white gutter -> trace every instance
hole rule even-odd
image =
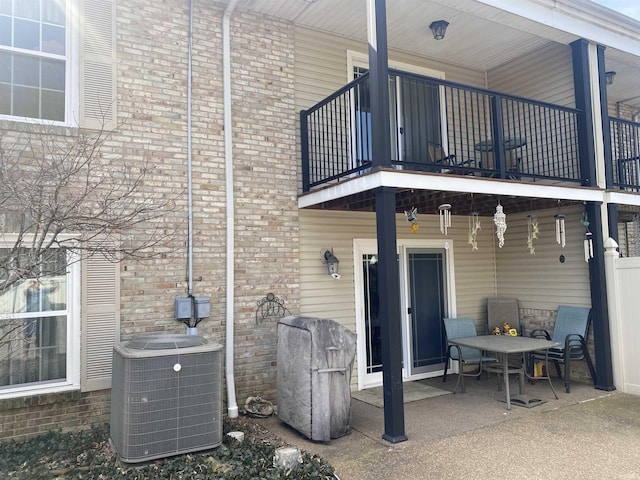
[[[234,241],[234,197],[233,174],[232,127],[231,80],[230,18],[239,0],[231,0],[224,13],[222,26],[223,34],[223,85],[224,129],[225,163],[226,218],[226,352],[226,375],[228,414],[229,418],[236,418],[238,414],[238,407],[236,402],[234,372],[234,252],[235,248]]]

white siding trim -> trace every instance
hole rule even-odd
[[[298,208],[304,208],[312,206],[328,201],[384,186],[408,189],[418,189],[460,192],[508,195],[517,197],[552,198],[563,200],[573,200],[603,202],[605,198],[605,192],[594,188],[564,187],[534,183],[530,184],[510,181],[475,178],[467,178],[462,176],[430,174],[426,175],[396,171],[377,171],[326,188],[301,195],[298,199]]]

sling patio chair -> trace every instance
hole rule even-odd
[[[587,307],[560,306],[557,315],[552,337],[544,328],[532,331],[531,336],[543,338],[561,343],[560,347],[549,349],[547,360],[554,363],[558,377],[563,378],[566,393],[570,393],[570,376],[571,370],[570,365],[572,361],[585,360],[587,364],[593,383],[596,384],[596,376],[592,361],[588,351],[587,338],[591,322],[591,309]],[[531,369],[535,360],[544,360],[546,352],[532,352],[531,357]],[[559,364],[564,364],[564,377],[561,373]]]
[[[468,337],[477,336],[476,324],[472,318],[443,318],[447,340],[447,346],[443,382],[446,382],[448,365],[450,360],[458,361],[458,379],[455,387],[453,393],[455,393],[460,385],[462,394],[465,391],[464,384],[464,376],[480,377],[485,363],[497,363],[497,358],[486,356],[480,350],[473,348],[450,344],[449,341],[454,339]],[[470,373],[463,372],[465,365],[476,365],[478,370]]]

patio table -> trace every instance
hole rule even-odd
[[[505,401],[509,411],[512,403],[522,406],[529,407],[545,402],[541,399],[531,398],[525,395],[523,376],[529,376],[524,367],[526,363],[524,357],[527,352],[546,351],[545,359],[546,377],[534,377],[538,379],[547,379],[555,397],[558,398],[549,376],[548,361],[548,350],[560,346],[560,343],[538,338],[504,335],[484,335],[482,336],[466,337],[451,339],[449,343],[478,349],[484,351],[497,353],[499,357],[500,367],[484,367],[487,371],[499,371],[501,366],[504,381]],[[519,395],[510,396],[509,385],[509,373],[520,373],[520,390]],[[508,354],[523,354],[522,366],[518,367],[508,366]]]

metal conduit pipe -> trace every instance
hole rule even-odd
[[[224,123],[225,169],[226,213],[226,344],[226,352],[225,371],[226,375],[228,418],[236,418],[238,414],[238,407],[236,402],[234,372],[234,252],[235,248],[234,239],[234,205],[233,172],[232,127],[231,79],[230,18],[239,0],[231,0],[224,12],[222,25],[223,35],[223,91]]]
[[[189,10],[188,47],[188,71],[187,94],[187,146],[188,200],[188,268],[187,276],[188,288],[188,295],[191,299],[193,292],[193,212],[192,189],[192,115],[192,47],[193,25],[193,0],[190,0]]]

